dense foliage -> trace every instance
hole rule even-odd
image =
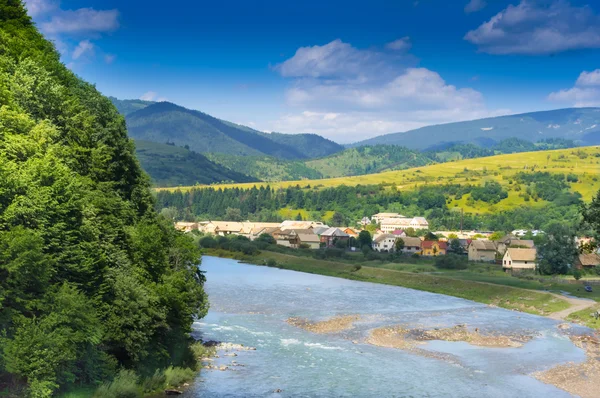
[[[189,238],[176,232],[169,223],[154,212],[147,178],[137,163],[132,142],[128,139],[124,121],[112,104],[91,85],[80,80],[60,63],[57,51],[36,30],[19,0],[0,0],[0,391],[6,390],[17,396],[49,397],[58,389],[77,384],[94,384],[113,377],[119,367],[134,369],[142,374],[191,360],[188,334],[195,316],[203,316],[207,309],[203,275],[198,269],[199,251]]]
[[[394,186],[374,185],[341,186],[330,188],[296,186],[278,190],[265,187],[246,189],[234,188],[228,189],[212,188],[183,191],[161,191],[157,193],[157,208],[173,208],[177,210],[176,218],[185,220],[204,219],[227,219],[227,209],[239,209],[239,220],[276,221],[280,220],[279,210],[283,208],[302,209],[308,211],[311,218],[328,222],[324,217],[327,212],[339,213],[346,224],[352,225],[362,218],[383,211],[394,211],[409,216],[426,216],[432,229],[459,229],[462,221],[463,229],[482,229],[508,231],[519,228],[532,229],[543,229],[551,220],[563,220],[569,224],[577,224],[579,217],[580,194],[568,192],[565,175],[552,176],[552,184],[548,183],[546,173],[529,173],[528,181],[523,180],[523,187],[530,190],[536,199],[539,187],[554,186],[559,184],[563,187],[555,201],[541,207],[522,207],[509,211],[499,211],[489,214],[460,214],[459,208],[450,208],[446,205],[451,198],[457,199],[470,194],[469,200],[483,201],[492,205],[507,194],[495,181],[482,185],[459,184],[422,186],[414,190],[399,192]]]

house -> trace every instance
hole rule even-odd
[[[404,217],[402,218],[386,218],[381,221],[381,230],[387,233],[391,233],[397,229],[403,230],[407,228],[420,229],[428,229],[429,225],[425,218],[421,217],[408,218]]]
[[[283,229],[313,229],[319,227],[329,227],[321,222],[311,221],[301,221],[287,220],[282,222],[279,226]]]
[[[406,217],[398,213],[377,213],[371,217],[371,220],[374,221],[379,224],[385,219],[398,218],[404,218]]]
[[[403,253],[410,254],[420,253],[421,251],[421,239],[417,237],[400,237],[403,241],[404,242],[404,246],[402,250]]]
[[[489,262],[494,262],[496,258],[496,246],[493,241],[485,240],[473,240],[468,247],[468,261]]]
[[[391,233],[397,237],[405,237],[407,236],[404,230],[398,229],[396,230],[395,230]]]
[[[320,242],[324,243],[326,247],[330,247],[334,245],[337,240],[343,240],[347,241],[350,236],[338,228],[333,227],[328,229],[320,234]]]
[[[374,251],[383,252],[391,252],[395,251],[395,243],[397,239],[396,235],[390,234],[383,234],[376,236],[372,243],[372,247]]]
[[[190,232],[194,230],[198,230],[200,228],[199,227],[198,223],[190,222],[176,222],[175,225],[175,229],[186,233]]]
[[[591,268],[595,267],[600,266],[600,255],[596,253],[591,253],[587,254],[579,254],[576,258],[573,265],[575,269]]]
[[[370,225],[371,223],[371,219],[368,217],[363,217],[359,223],[360,225],[365,226]]]
[[[527,248],[531,249],[535,247],[534,240],[522,240],[514,235],[510,234],[503,237],[503,238],[496,242],[497,251],[502,255],[504,255],[508,247],[521,248]]]
[[[440,241],[421,241],[421,252],[423,256],[433,256],[446,255],[447,247],[447,243]]]
[[[536,269],[536,257],[537,253],[536,249],[526,248],[513,248],[509,247],[506,251],[504,255],[502,265],[504,270],[513,269]]]
[[[355,230],[352,228],[348,227],[342,230],[351,237],[358,237],[359,233]]]
[[[301,244],[302,245],[307,245],[311,249],[319,249],[320,247],[320,240],[319,236],[313,233],[310,234],[306,233],[299,233],[297,236],[297,243],[299,248]]]

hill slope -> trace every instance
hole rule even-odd
[[[159,144],[147,141],[136,140],[136,154],[142,167],[151,177],[154,185],[165,187],[202,184],[210,184],[224,182],[250,182],[259,180],[214,163],[202,155],[184,148],[165,144]]]
[[[126,117],[129,131],[132,138],[159,143],[174,143],[178,146],[187,146],[194,151],[202,153],[222,153],[241,156],[271,156],[282,159],[302,159],[328,155],[343,150],[342,146],[324,138],[313,134],[304,134],[288,135],[275,133],[271,134],[263,133],[244,126],[221,120],[207,114],[182,107],[168,102],[152,103],[136,100],[112,100]]]
[[[193,320],[206,314],[208,302],[202,286],[205,278],[198,270],[200,255],[191,238],[175,231],[170,222],[157,215],[146,175],[139,166],[122,117],[108,99],[61,64],[59,52],[36,29],[20,0],[0,0],[0,376],[0,390],[3,396],[48,398],[75,386],[97,386],[114,378],[121,368],[131,370],[133,383],[138,379],[133,370],[150,374],[170,366],[195,366],[189,335]]]
[[[398,145],[421,150],[444,143],[452,142],[473,143],[483,146],[489,146],[498,141],[508,138],[515,137],[532,142],[550,138],[560,138],[572,140],[581,145],[595,145],[600,144],[600,108],[572,108],[505,116],[431,126],[421,128],[403,133],[387,134],[356,143],[351,146],[382,144]]]

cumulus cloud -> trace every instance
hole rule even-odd
[[[110,32],[119,28],[119,13],[117,9],[109,10],[96,10],[92,8],[82,8],[77,10],[62,10],[51,17],[50,21],[42,23],[41,28],[46,34],[58,34],[62,33],[75,34],[96,34]]]
[[[515,54],[538,55],[556,53],[571,50],[579,49],[600,48],[600,17],[588,6],[576,7],[563,0],[547,1],[523,0],[517,5],[510,5],[477,28],[464,35],[466,40],[478,46],[480,51],[492,54]]]
[[[490,116],[495,113],[487,110],[481,93],[468,87],[460,88],[446,82],[437,72],[405,63],[411,57],[397,56],[397,51],[390,51],[371,49],[359,49],[338,39],[325,45],[300,48],[294,56],[273,68],[283,76],[292,80],[286,92],[286,102],[292,110],[271,124],[271,130],[286,132],[315,132],[342,142],[356,141],[380,134],[407,130],[431,124]]]
[[[155,92],[153,91],[149,91],[145,93],[138,99],[142,100],[147,101],[153,101],[157,98],[158,94]]]
[[[471,13],[479,11],[482,9],[486,6],[486,2],[483,0],[470,0],[469,2],[464,8],[465,13]]]
[[[92,43],[88,40],[84,40],[80,42],[79,43],[73,52],[71,59],[76,60],[87,54],[93,55],[94,51],[94,44]]]
[[[25,0],[24,2],[29,15],[34,18],[47,13],[54,10],[58,7],[58,2],[51,0]]]
[[[577,107],[585,107],[600,106],[600,69],[589,72],[586,71],[582,72],[576,81],[574,87],[551,93],[548,97],[549,100],[568,104]]]
[[[391,50],[400,51],[407,51],[411,48],[411,44],[410,39],[407,35],[406,37],[401,38],[386,44],[386,48]]]

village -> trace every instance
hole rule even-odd
[[[537,265],[537,251],[534,239],[524,239],[537,236],[543,231],[533,231],[517,230],[505,235],[487,231],[429,231],[429,224],[424,217],[406,217],[397,213],[378,213],[369,217],[365,217],[356,224],[360,227],[331,227],[319,221],[286,220],[280,223],[270,222],[207,221],[191,222],[176,222],[175,226],[179,231],[219,236],[237,235],[253,241],[262,235],[272,236],[277,245],[295,249],[311,249],[315,250],[334,247],[351,251],[365,250],[362,244],[365,239],[359,239],[361,232],[369,234],[369,250],[381,253],[395,253],[417,257],[436,257],[451,254],[463,256],[470,262],[487,263],[501,265],[503,270],[510,272],[518,272],[524,270],[535,270]],[[600,266],[600,252],[586,252],[582,250],[572,265],[574,269],[588,269]],[[577,247],[581,247],[590,241],[590,237],[577,238]]]

